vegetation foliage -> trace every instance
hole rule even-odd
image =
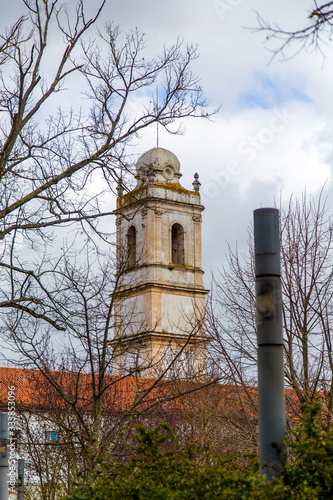
[[[191,500],[208,499],[230,500],[255,499],[289,499],[293,500],[318,499],[331,499],[333,495],[333,430],[325,429],[319,421],[321,409],[319,405],[314,405],[304,411],[306,418],[294,433],[292,438],[288,442],[288,462],[281,480],[270,484],[257,474],[258,462],[255,454],[244,456],[232,456],[215,464],[209,464],[209,449],[203,450],[206,454],[206,461],[193,460],[195,446],[177,450],[176,443],[168,426],[164,425],[151,430],[143,426],[137,427],[137,455],[126,464],[116,463],[107,471],[101,463],[100,472],[93,477],[83,478],[74,488],[72,492],[65,500],[102,500],[106,499],[151,500],[164,498],[168,500],[186,499]]]

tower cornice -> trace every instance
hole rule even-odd
[[[154,183],[149,185],[143,182],[131,191],[122,196],[117,198],[117,210],[142,204],[145,205],[150,202],[158,201],[160,202],[167,203],[189,205],[197,207],[202,211],[204,208],[200,201],[200,195],[198,192],[185,189],[179,184],[164,182],[166,183]]]
[[[161,292],[165,292],[174,293],[176,290],[178,295],[204,295],[208,294],[210,290],[204,288],[203,286],[191,284],[185,285],[180,286],[179,284],[175,285],[169,283],[163,282],[151,281],[149,282],[145,282],[139,283],[135,285],[131,284],[127,286],[119,287],[116,294],[117,297],[124,296],[137,296],[138,292],[142,293],[149,290],[153,290]]]

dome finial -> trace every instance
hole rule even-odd
[[[192,184],[193,186],[193,188],[195,192],[199,192],[201,184],[198,179],[199,179],[199,177],[198,173],[195,173],[194,176],[194,180]]]

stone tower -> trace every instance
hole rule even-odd
[[[118,191],[116,218],[117,242],[117,265],[120,283],[115,301],[115,332],[113,341],[115,374],[133,373],[137,369],[142,377],[158,377],[166,370],[165,376],[190,377],[206,373],[206,359],[207,339],[205,335],[205,296],[208,291],[204,289],[201,250],[201,213],[204,208],[200,203],[198,174],[193,182],[193,190],[184,189],[179,182],[181,176],[179,160],[173,153],[165,149],[157,147],[146,152],[138,160],[136,166],[137,186],[125,195],[120,187]]]

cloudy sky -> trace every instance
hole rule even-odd
[[[270,62],[272,55],[269,49],[276,47],[276,43],[267,43],[265,34],[248,29],[258,25],[256,11],[264,18],[286,29],[304,26],[311,5],[311,1],[233,0],[210,1],[188,0],[170,0],[166,3],[159,0],[123,0],[119,2],[110,1],[105,14],[124,29],[137,26],[146,34],[148,46],[155,50],[180,38],[199,45],[200,57],[194,66],[211,109],[223,105],[211,122],[203,120],[189,120],[186,124],[186,134],[182,136],[169,136],[162,131],[160,135],[160,146],[172,150],[178,157],[181,163],[184,187],[191,188],[194,171],[200,174],[202,200],[205,206],[203,229],[204,267],[207,273],[210,267],[216,269],[224,258],[227,241],[233,246],[245,247],[247,236],[246,228],[251,223],[253,210],[262,206],[272,206],[281,198],[286,201],[291,194],[300,195],[305,188],[309,194],[316,195],[326,181],[326,195],[332,190],[331,176],[333,117],[332,85],[333,81],[333,45],[323,46],[326,58],[318,51],[306,50],[285,62],[278,56]],[[143,136],[138,154],[156,145],[155,130],[151,129]]]
[[[247,226],[251,223],[253,210],[262,206],[272,206],[281,198],[286,201],[291,194],[300,195],[305,188],[309,194],[316,195],[326,181],[325,191],[328,196],[332,188],[331,178],[333,115],[332,85],[333,79],[333,44],[323,46],[326,58],[317,51],[307,50],[284,62],[279,56],[270,61],[273,54],[269,51],[277,44],[267,42],[265,34],[249,29],[258,26],[256,10],[264,18],[288,30],[305,25],[312,2],[308,0],[289,1],[257,0],[171,0],[167,2],[159,0],[108,0],[103,17],[119,25],[125,31],[136,26],[146,34],[148,50],[151,55],[158,55],[164,44],[170,45],[180,38],[186,42],[199,44],[200,57],[192,67],[200,79],[203,90],[211,109],[222,106],[211,122],[193,119],[186,122],[186,135],[173,137],[160,130],[160,145],[174,152],[180,160],[183,175],[182,184],[191,190],[194,172],[200,175],[202,201],[206,207],[203,224],[203,253],[205,270],[216,269],[224,259],[227,241],[233,246],[237,243],[240,249],[245,248],[247,237]],[[138,156],[156,145],[156,132],[153,128],[145,132],[137,148]],[[10,18],[8,8],[3,17],[3,22]]]

